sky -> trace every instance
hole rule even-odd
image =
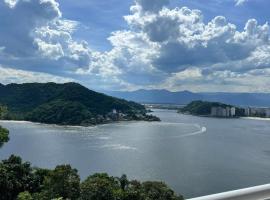
[[[178,91],[187,90],[197,92],[270,92],[270,33],[269,28],[270,10],[270,0],[108,0],[104,1],[96,0],[0,0],[0,84],[34,82],[78,82],[91,89],[100,91],[150,89],[166,89],[172,91]]]

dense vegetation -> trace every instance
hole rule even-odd
[[[0,146],[2,146],[2,144],[9,141],[9,131],[6,129],[0,126]],[[0,120],[2,116],[4,116],[5,111],[6,113],[6,108],[2,106],[0,106]]]
[[[25,84],[14,84],[4,85],[0,84],[0,104],[4,105],[7,111],[0,117],[3,119],[26,120],[37,122],[46,123],[74,125],[83,125],[104,123],[109,121],[112,119],[109,114],[114,109],[125,116],[125,120],[132,120],[135,116],[140,119],[147,120],[145,107],[136,103],[112,97],[92,91],[76,83],[67,83],[63,84],[49,83],[41,84],[43,83],[29,83]]]
[[[119,178],[110,176],[107,174],[95,174],[90,176],[82,182],[80,182],[80,178],[76,169],[74,169],[69,165],[61,165],[52,170],[36,168],[33,168],[29,162],[22,162],[22,158],[12,155],[7,160],[3,160],[0,163],[0,200],[43,200],[60,199],[83,200],[182,200],[184,197],[176,195],[166,184],[159,182],[140,182],[135,180],[129,181],[125,175]]]
[[[9,141],[9,131],[6,129],[0,126],[0,146],[4,143]]]
[[[180,112],[187,113],[194,115],[204,115],[206,116],[211,114],[211,108],[214,107],[220,107],[224,108],[229,107],[234,107],[234,106],[221,103],[217,102],[213,102],[199,101],[193,101],[186,106],[181,109],[180,108]],[[236,107],[236,116],[244,116],[244,109]]]

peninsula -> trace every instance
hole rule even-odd
[[[193,101],[184,107],[179,109],[180,114],[181,113],[194,115],[201,116],[212,117],[229,118],[233,118],[245,116],[245,109],[226,104],[221,103],[217,102],[197,101]]]

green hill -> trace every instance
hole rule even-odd
[[[104,123],[120,120],[132,120],[136,117],[136,120],[144,120],[148,117],[144,106],[139,104],[105,95],[91,90],[79,84],[75,83],[56,84],[56,83],[28,83],[24,84],[14,84],[4,85],[0,84],[0,105],[7,107],[7,113],[3,114],[2,119],[23,120],[27,120],[37,122],[53,124],[74,125],[86,125]],[[149,117],[153,120],[156,120],[153,118]],[[114,113],[111,112],[115,109]]]

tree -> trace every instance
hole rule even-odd
[[[128,186],[129,182],[126,175],[125,174],[123,175],[119,178],[120,185],[122,190],[125,191],[125,190]]]
[[[150,181],[142,183],[142,187],[143,199],[152,200],[165,200],[163,199],[170,200],[183,200],[183,198],[182,196],[178,196],[174,194],[173,190],[170,189],[165,183],[159,182],[151,182]]]
[[[0,164],[0,200],[14,200],[20,192],[29,191],[29,192],[33,192],[37,186],[34,180],[34,176],[32,172],[32,167],[31,169],[30,163],[27,162],[23,163],[20,157],[15,156],[11,155],[9,159],[1,161]]]
[[[102,173],[104,174],[95,174],[91,176],[88,177],[81,185],[81,199],[84,200],[114,200],[114,192],[121,189],[120,188],[117,182],[113,177],[109,177],[108,174]]]
[[[129,181],[128,187],[126,188],[124,198],[123,196],[122,200],[144,200],[143,197],[142,192],[141,188],[142,190],[141,184],[140,182],[136,180],[131,180],[133,181]]]
[[[63,197],[61,198],[68,199],[75,199],[79,198],[80,194],[80,179],[76,169],[72,169],[70,165],[61,165],[59,166],[58,166],[53,170],[49,172],[44,181],[44,193],[50,198],[48,199],[58,198]]]
[[[17,196],[17,200],[33,200],[33,198],[31,194],[27,191],[25,192],[19,193],[18,198]]]

